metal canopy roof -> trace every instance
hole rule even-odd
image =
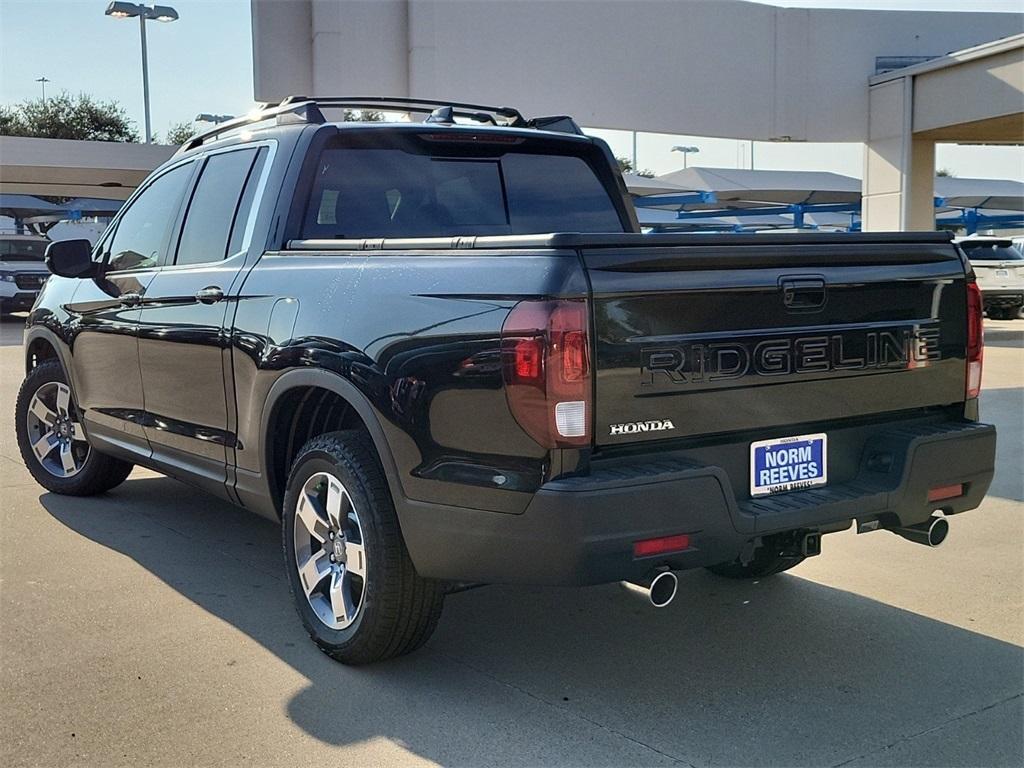
[[[1006,211],[1024,211],[1024,182],[1013,180],[998,180],[951,177],[937,177],[935,181],[935,194],[944,200],[943,208],[971,208],[994,209]]]
[[[746,208],[761,205],[860,203],[861,183],[859,179],[829,172],[803,171],[785,171],[692,167],[656,177],[656,181],[676,184],[690,190],[713,192],[717,200],[715,208]],[[656,204],[656,200],[649,200],[648,204]],[[712,207],[698,205],[693,208]]]
[[[23,218],[31,216],[62,212],[63,209],[59,206],[31,195],[2,193],[0,197],[0,215],[15,218]]]
[[[647,177],[628,172],[622,174],[628,190],[631,194],[641,196],[671,193],[691,192],[691,189],[666,180],[662,177]]]

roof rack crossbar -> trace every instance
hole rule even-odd
[[[528,120],[515,108],[489,106],[470,103],[397,97],[312,97],[292,95],[277,103],[264,104],[249,114],[220,124],[191,138],[180,147],[177,154],[187,152],[223,134],[243,127],[275,118],[280,122],[305,122],[319,124],[327,122],[320,108],[343,108],[430,114],[439,109],[450,108],[452,115],[498,126],[524,128],[538,128],[582,135],[581,131],[571,119],[563,116],[539,118]]]

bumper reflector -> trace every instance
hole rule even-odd
[[[956,484],[954,485],[936,487],[929,490],[928,497],[928,502],[934,502],[962,496],[964,492],[963,484]]]
[[[690,545],[689,535],[681,534],[649,539],[635,542],[633,547],[634,557],[643,557],[680,551],[688,549]]]

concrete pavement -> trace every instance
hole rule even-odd
[[[312,647],[294,614],[283,573],[277,527],[171,480],[141,470],[116,491],[100,498],[76,499],[44,494],[20,464],[10,419],[22,365],[17,330],[0,328],[0,433],[0,765],[56,765],[625,765],[1021,765],[1024,761],[1024,455],[1024,320],[988,324],[983,416],[1000,426],[999,467],[992,494],[982,509],[954,518],[949,543],[932,551],[883,532],[828,536],[823,554],[779,578],[737,584],[700,572],[682,573],[677,601],[661,612],[620,584],[581,590],[489,587],[450,596],[439,631],[421,653],[385,664],[352,670],[333,662]]]

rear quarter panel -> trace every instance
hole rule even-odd
[[[521,430],[507,410],[500,365],[500,330],[506,315],[518,300],[543,296],[585,297],[586,285],[578,256],[573,250],[453,251],[411,252],[364,251],[322,252],[268,252],[248,276],[240,296],[233,331],[233,371],[238,402],[239,447],[236,453],[238,472],[264,474],[264,439],[259,430],[268,393],[275,382],[288,371],[313,368],[332,372],[353,384],[368,402],[383,431],[396,466],[401,490],[410,499],[509,512],[521,512],[548,471],[549,454]]]

